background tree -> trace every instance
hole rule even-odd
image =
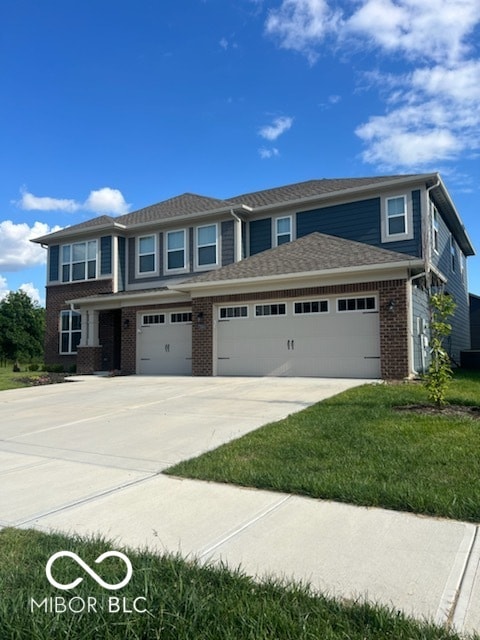
[[[11,361],[39,359],[43,359],[43,347],[45,328],[45,309],[36,304],[23,290],[9,293],[0,303],[0,356]]]
[[[430,324],[430,339],[431,361],[426,375],[425,384],[429,395],[429,399],[436,404],[439,408],[445,405],[446,401],[446,390],[453,374],[449,355],[444,346],[445,339],[451,334],[452,326],[448,321],[455,311],[456,304],[449,294],[437,293],[430,296],[431,321]]]

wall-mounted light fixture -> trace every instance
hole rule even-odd
[[[391,299],[388,304],[388,308],[387,306],[389,312],[392,313],[395,311],[396,305],[396,301],[393,299]]]
[[[130,324],[130,322],[129,318],[125,318],[123,323],[123,327],[124,329],[128,329]]]
[[[196,317],[197,321],[197,324],[203,324],[204,320],[204,313],[202,312],[198,312]]]

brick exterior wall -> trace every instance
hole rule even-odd
[[[77,355],[60,355],[59,350],[59,332],[60,310],[69,310],[70,306],[65,303],[65,300],[106,293],[111,293],[113,284],[111,279],[106,279],[87,282],[72,283],[61,285],[55,285],[47,286],[46,291],[46,320],[45,345],[45,363],[50,364],[61,364],[67,369],[72,365],[76,364],[77,359]]]
[[[91,374],[102,369],[102,347],[78,347],[76,359],[77,359],[77,374]]]
[[[379,296],[381,367],[381,374],[383,379],[403,379],[409,375],[408,347],[407,296],[406,279],[381,282],[372,282],[277,291],[227,295],[193,299],[192,304],[193,317],[192,336],[192,373],[196,376],[213,376],[214,341],[213,336],[213,305],[246,302],[252,302],[258,300],[289,299],[299,297],[357,294],[369,292],[378,292]],[[199,323],[197,319],[199,313],[203,313],[203,322]],[[394,311],[389,311],[390,301],[394,301]]]

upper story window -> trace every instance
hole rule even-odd
[[[382,199],[382,219],[381,223],[382,237],[382,242],[392,242],[405,240],[413,238],[413,220],[412,203],[406,195],[396,195]]]
[[[177,231],[171,231],[166,233],[166,271],[178,271],[187,269],[186,249],[186,234],[185,230],[181,230]]]
[[[457,253],[455,243],[453,236],[450,236],[450,244],[451,264],[451,268],[452,272],[456,272]]]
[[[275,219],[275,230],[274,245],[276,246],[292,241],[292,216],[287,216],[289,217],[284,217]]]
[[[436,207],[432,204],[431,214],[432,230],[432,242],[433,250],[437,253],[439,253],[439,215]]]
[[[198,227],[196,231],[196,266],[200,268],[212,267],[218,265],[218,232],[216,224],[206,226]]]
[[[156,236],[154,235],[139,237],[138,240],[138,274],[148,274],[156,271]]]
[[[407,223],[406,200],[405,196],[398,196],[400,197],[387,198],[386,204],[387,220],[387,232],[389,236],[406,234],[407,228]]]
[[[61,266],[62,282],[68,282],[95,279],[97,276],[97,256],[98,252],[96,240],[81,242],[61,246]]]

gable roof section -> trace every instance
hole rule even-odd
[[[416,266],[421,266],[421,261],[415,257],[328,235],[315,232],[297,240],[263,252],[216,270],[195,277],[183,282],[181,288],[188,284],[215,283],[225,281],[268,277],[302,273],[373,266],[374,265],[388,265],[402,263],[406,266],[413,261]]]

